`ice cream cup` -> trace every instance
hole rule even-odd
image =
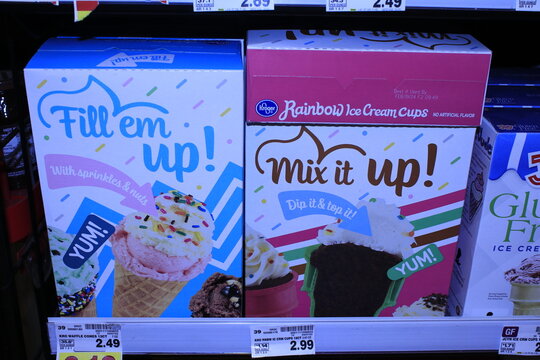
[[[513,315],[540,315],[540,284],[531,284],[515,283],[511,283],[510,299],[514,304]]]
[[[246,287],[245,295],[246,293],[245,312],[247,317],[291,317],[294,309],[298,306],[298,302],[296,290],[296,286],[298,279],[298,274],[292,270],[291,272],[293,276],[291,280],[283,284],[274,287],[252,290]]]
[[[307,292],[310,299],[310,316],[315,316],[316,303],[314,293],[318,270],[310,264],[310,257],[312,252],[316,250],[318,246],[306,251],[305,255],[306,261],[306,266],[304,276],[304,282],[301,290]],[[384,309],[395,305],[400,292],[403,286],[404,279],[399,279],[391,282],[385,298],[381,305],[373,315],[375,317],[379,316]]]

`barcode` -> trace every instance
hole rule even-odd
[[[281,327],[280,330],[282,332],[301,331],[313,331],[314,327],[314,325],[302,325],[300,326],[291,326]]]
[[[85,329],[96,330],[116,331],[120,330],[120,325],[118,324],[85,324]]]
[[[65,348],[70,348],[70,349],[74,347],[74,340],[72,339],[59,339],[59,346],[60,350],[67,349]]]

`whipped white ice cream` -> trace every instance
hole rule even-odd
[[[445,315],[445,311],[447,304],[447,296],[442,294],[433,294],[421,298],[409,306],[404,305],[396,309],[393,314],[394,317],[423,316],[430,316],[437,317]]]
[[[340,227],[340,223],[330,224],[323,229],[319,230],[317,239],[321,244],[328,245],[347,243],[351,243],[367,247],[377,251],[382,251],[406,258],[411,252],[411,246],[414,242],[414,227],[404,217],[400,215],[400,210],[395,206],[391,204],[387,204],[381,199],[371,199],[375,201],[363,202],[361,206],[366,206],[368,214],[371,230],[371,236],[362,234],[349,230]]]
[[[291,272],[288,263],[284,258],[271,244],[267,242],[264,236],[248,226],[246,226],[245,245],[246,243],[245,254],[245,280],[246,286],[256,286],[261,284],[263,280],[282,278]]]

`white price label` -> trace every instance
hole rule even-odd
[[[57,347],[57,353],[90,352],[107,352],[111,351],[118,353],[122,353],[121,330],[121,325],[117,324],[102,324],[94,323],[78,324],[65,323],[56,325]]]
[[[254,358],[276,356],[305,355],[310,354],[315,354],[315,348],[314,325],[292,325],[290,326],[277,325],[273,326],[251,326],[251,353]]]
[[[193,2],[194,12],[219,11],[251,11],[270,10],[274,10],[274,0],[194,0]]]
[[[368,11],[404,11],[406,6],[405,0],[326,0],[326,12],[342,12],[351,11],[355,12]]]
[[[540,1],[538,0],[516,0],[516,10],[519,11],[540,11]]]
[[[540,356],[540,326],[530,325],[526,326],[505,326],[503,329],[500,345],[499,352],[500,355],[517,355],[536,356]]]

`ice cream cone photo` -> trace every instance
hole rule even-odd
[[[110,239],[115,260],[113,307],[113,317],[158,317],[162,314],[190,280],[204,272],[211,258],[214,221],[205,204],[196,200],[192,197],[173,190],[154,198],[158,215],[154,216],[139,212],[127,215],[118,225],[114,234]]]

